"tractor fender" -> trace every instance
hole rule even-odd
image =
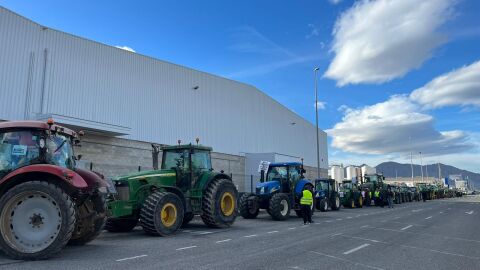
[[[77,168],[75,171],[77,173],[82,177],[89,187],[96,187],[94,188],[103,187],[108,187],[108,183],[107,182],[104,178],[104,176],[96,172]]]
[[[295,187],[295,194],[299,195],[303,190],[304,190],[305,186],[310,185],[313,187],[313,185],[309,180],[305,179],[302,179],[298,181]]]
[[[0,186],[2,191],[18,183],[23,182],[29,180],[33,177],[41,177],[54,179],[58,181],[58,184],[67,188],[76,189],[83,189],[88,188],[88,185],[81,175],[69,169],[53,165],[47,164],[34,164],[36,165],[31,165],[20,168],[10,173],[3,178],[0,182]]]
[[[206,181],[202,181],[200,184],[202,188],[203,191],[205,191],[208,187],[210,183],[214,180],[219,179],[227,179],[231,181],[232,181],[231,177],[229,175],[222,173],[213,173],[209,175]]]

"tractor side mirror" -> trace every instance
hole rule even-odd
[[[84,157],[80,154],[76,156],[76,160],[78,161],[82,159],[80,158]]]
[[[302,174],[306,173],[306,170],[302,168],[301,171]]]

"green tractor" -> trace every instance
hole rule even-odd
[[[339,194],[341,202],[341,203],[344,207],[355,208],[355,207],[362,208],[363,206],[363,198],[361,192],[358,187],[356,183],[351,183],[353,182],[349,180],[345,180],[340,186],[339,190]]]
[[[199,215],[205,224],[210,227],[227,227],[233,224],[237,215],[237,200],[238,192],[230,177],[222,172],[215,172],[212,168],[210,154],[213,148],[197,145],[181,145],[176,146],[166,146],[161,148],[163,156],[160,170],[144,171],[112,179],[116,192],[108,200],[109,217],[105,229],[111,232],[122,232],[131,231],[138,223],[147,234],[165,236],[175,233],[181,226],[189,223],[195,215]]]
[[[360,189],[365,192],[365,198],[364,205],[369,206],[371,205],[371,202],[374,198],[374,194],[375,190],[376,190],[380,191],[381,197],[383,199],[378,202],[382,205],[387,205],[388,203],[385,195],[387,191],[387,187],[384,183],[385,177],[381,174],[370,174],[372,175],[365,174],[364,179],[361,185],[360,184]]]

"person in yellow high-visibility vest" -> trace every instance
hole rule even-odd
[[[304,223],[305,226],[307,223],[312,223],[312,218],[311,220],[312,213],[311,209],[313,204],[313,194],[311,190],[311,187],[305,187],[301,194],[300,200],[300,204]]]
[[[375,206],[379,206],[380,204],[380,192],[377,188],[374,192],[374,198]]]

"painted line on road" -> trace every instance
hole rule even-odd
[[[366,244],[368,243],[364,244],[363,244],[357,247],[342,253],[345,255],[347,255],[357,251],[366,247],[370,246],[370,244]]]
[[[222,240],[216,241],[216,243],[222,243],[227,242],[233,240],[231,239],[226,239]]]
[[[330,235],[333,237],[338,236],[344,234],[342,233],[337,233]]]
[[[348,217],[347,218],[347,219],[351,219],[354,218],[350,216]]]
[[[297,228],[295,227],[292,227],[288,228],[288,230],[292,230]]]
[[[255,234],[251,235],[243,236],[245,238],[249,238],[259,236]]]
[[[470,215],[474,213],[474,211],[472,210],[468,212],[465,212],[465,213]]]
[[[445,212],[440,212],[438,213],[443,214]]]
[[[401,229],[402,231],[410,228],[414,226],[413,225],[409,225]]]
[[[364,225],[359,228],[366,228],[370,226],[368,225]]]
[[[343,235],[342,233],[341,237],[350,238],[355,239],[368,241],[376,243],[382,243],[386,244],[386,242],[381,241],[373,239],[359,237],[353,236]]]
[[[339,218],[335,220],[339,221],[343,221],[342,220],[341,218]]]
[[[427,220],[432,218],[434,216],[430,216],[424,219],[426,219]]]
[[[189,249],[195,248],[198,246],[189,246],[187,247],[177,248],[176,251],[184,250]]]
[[[214,232],[204,231],[202,232],[195,232],[194,234],[202,235],[211,234]]]
[[[270,232],[266,232],[269,234],[278,233],[280,231],[268,231]]]
[[[332,222],[332,220],[327,220],[324,222],[328,223]]]
[[[124,258],[116,260],[116,262],[119,262],[129,260],[136,259],[144,257],[145,257],[149,256],[147,255],[143,254],[145,255],[140,255],[132,257]]]
[[[309,251],[312,253],[326,257],[353,264],[355,266],[362,266],[370,269],[381,270],[385,270],[385,269],[373,266],[360,263],[352,261],[338,257],[331,255],[319,252],[313,251]]]
[[[446,252],[438,250],[430,249],[426,248],[422,248],[413,246],[405,245],[399,245],[403,247],[416,249],[425,250],[436,253],[440,253],[441,254],[455,256],[467,258],[471,259],[478,260],[480,259],[479,257],[474,257],[461,254]]]

